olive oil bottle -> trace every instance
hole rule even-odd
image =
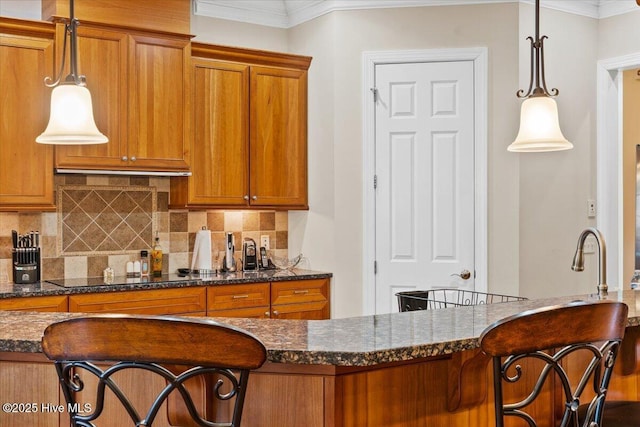
[[[162,274],[163,253],[162,248],[160,244],[159,237],[160,236],[156,235],[154,245],[151,252],[151,272],[152,276],[157,277],[161,276]]]

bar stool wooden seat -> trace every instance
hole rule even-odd
[[[522,425],[537,426],[557,425],[562,427],[567,426],[612,427],[616,424],[602,423],[606,393],[619,347],[624,335],[627,318],[628,307],[622,302],[601,301],[592,303],[577,302],[527,311],[501,320],[488,327],[480,336],[480,348],[492,358],[496,417],[496,427],[503,427],[505,417],[517,417],[527,422]],[[578,356],[588,361],[579,379],[571,378],[565,368],[567,361]],[[537,398],[544,394],[547,400],[554,390],[561,394],[552,400],[563,405],[550,413],[535,404]],[[506,387],[516,398],[505,397]],[[518,388],[517,392],[512,391],[515,384]],[[584,409],[579,411],[582,403]]]
[[[266,349],[258,339],[243,330],[205,319],[157,316],[97,315],[95,316],[74,318],[52,324],[46,328],[42,341],[42,348],[45,355],[55,363],[72,426],[92,426],[100,416],[109,417],[108,411],[104,411],[106,394],[110,396],[109,406],[115,401],[124,408],[133,426],[152,426],[161,408],[169,398],[179,397],[196,425],[240,427],[243,405],[250,371],[258,368],[266,361]],[[213,396],[225,402],[231,402],[230,420],[210,420],[210,414],[200,414],[186,384],[202,376],[213,376],[216,383]],[[157,375],[160,390],[149,390],[151,404],[142,408],[136,407],[139,396],[127,395],[127,385],[118,382],[123,372],[132,375]]]

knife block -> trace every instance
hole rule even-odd
[[[35,283],[40,281],[40,257],[41,259],[40,247],[36,248],[18,248],[12,250],[13,282],[16,284],[26,284]],[[27,250],[21,251],[21,249],[29,249]]]

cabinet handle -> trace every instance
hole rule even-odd
[[[233,294],[232,299],[238,299],[249,298],[249,295],[247,294],[243,294],[245,295],[234,295]]]
[[[132,156],[131,159],[132,162],[135,162],[137,160],[135,156]]]
[[[309,290],[304,289],[306,290],[294,290],[293,293],[296,294],[308,294]]]
[[[253,197],[252,195],[252,200],[257,200],[257,196],[255,194]]]
[[[271,312],[267,311],[264,313],[265,317],[270,317],[270,313]]]
[[[274,310],[273,313],[274,316],[278,316],[279,314],[280,313],[276,310]]]
[[[248,201],[249,200],[249,196],[248,195],[244,195],[243,199]]]
[[[128,157],[127,156],[123,156],[122,159],[122,161],[126,161],[124,162],[128,161]]]

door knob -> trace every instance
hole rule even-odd
[[[461,271],[460,274],[451,274],[451,276],[457,276],[464,280],[466,280],[470,278],[471,276],[471,272],[465,269]]]

